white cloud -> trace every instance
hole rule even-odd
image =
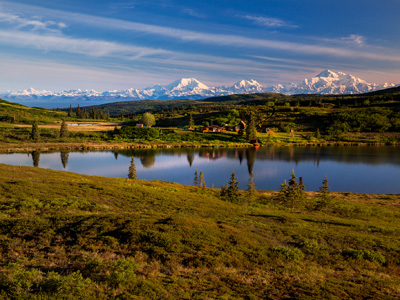
[[[189,8],[185,8],[181,11],[186,14],[193,17],[200,18],[206,18],[206,15],[199,12],[193,9]]]
[[[20,16],[16,14],[3,12],[0,11],[0,23],[7,23],[14,26],[14,28],[19,29],[23,29],[35,31],[42,31],[54,33],[59,33],[61,29],[68,27],[65,23],[61,22],[47,21],[43,21],[38,18],[25,18]]]
[[[248,15],[245,15],[241,18],[247,19],[253,21],[253,24],[260,26],[267,27],[275,28],[282,27],[292,28],[296,28],[299,26],[292,25],[283,20],[276,18],[264,17]]]
[[[352,34],[347,37],[343,37],[342,40],[355,45],[360,46],[360,47],[365,45],[366,38],[364,36],[355,34]]]
[[[311,56],[314,55],[348,58],[365,59],[381,61],[385,61],[400,62],[400,55],[397,50],[389,52],[384,49],[373,49],[364,47],[362,52],[358,49],[344,48],[337,45],[338,40],[317,39],[318,43],[305,43],[245,37],[245,36],[227,34],[207,33],[183,29],[172,28],[167,26],[160,26],[128,21],[76,13],[72,13],[61,11],[26,5],[14,4],[7,2],[3,2],[20,9],[24,9],[33,13],[53,18],[58,18],[63,22],[67,21],[74,24],[83,24],[87,26],[125,31],[138,32],[159,36],[172,38],[187,42],[195,42],[223,46],[227,46],[258,49],[271,49],[287,51],[289,53],[294,53]],[[357,35],[351,35],[346,38],[359,45],[365,41],[364,37]],[[275,24],[280,23],[275,20]],[[322,41],[325,45],[320,44]]]
[[[139,47],[137,46],[99,40],[81,39],[62,36],[46,35],[33,32],[12,31],[0,30],[0,43],[20,47],[30,47],[38,49],[42,49],[48,51],[62,51],[82,54],[100,57],[103,56],[114,57],[118,57],[132,60],[147,56],[172,53],[165,50],[146,47]]]

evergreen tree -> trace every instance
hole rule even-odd
[[[321,137],[320,131],[318,127],[316,133],[315,137],[318,139],[322,138]]]
[[[194,126],[194,122],[192,114],[190,114],[189,122],[188,126],[189,124],[189,127],[193,127]]]
[[[228,193],[228,184],[224,185],[226,186],[221,187],[220,194],[221,199],[225,201],[228,201],[227,197]]]
[[[328,184],[328,180],[326,175],[322,183],[322,185],[319,189],[319,196],[318,207],[323,208],[327,207],[331,201],[330,188]]]
[[[35,120],[32,125],[31,135],[31,139],[34,141],[38,141],[40,137],[40,135],[38,125],[38,121]]]
[[[284,182],[281,186],[281,189],[279,195],[280,199],[283,200],[284,204],[285,204],[293,209],[295,208],[295,205],[300,203],[304,200],[305,194],[304,195],[305,187],[301,176],[299,183],[296,180],[297,177],[295,175],[294,168],[291,175],[291,177],[287,185],[286,180]]]
[[[61,124],[60,131],[60,138],[64,138],[68,136],[68,126],[65,120],[63,120]]]
[[[77,118],[81,118],[81,113],[79,104],[78,103],[76,110],[76,114]]]
[[[239,201],[239,193],[238,182],[235,176],[235,173],[233,169],[232,173],[228,186],[226,193],[226,200],[233,203],[238,203]]]
[[[132,155],[131,162],[129,169],[128,178],[128,179],[135,180],[139,179],[137,177],[136,169],[134,161],[134,157]]]
[[[257,137],[257,132],[255,122],[254,115],[252,112],[250,115],[250,118],[245,130],[246,136],[247,141],[258,138]]]
[[[193,182],[194,186],[198,186],[199,185],[199,181],[197,169],[196,167],[194,175],[194,180]]]
[[[72,106],[71,103],[68,111],[68,117],[71,117],[72,115]]]

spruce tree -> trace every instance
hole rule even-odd
[[[228,200],[229,201],[233,203],[238,203],[239,201],[239,193],[238,182],[235,176],[235,173],[233,169],[232,174],[230,180],[228,184],[227,196]]]
[[[246,137],[247,141],[249,141],[257,138],[257,133],[254,116],[251,112],[249,122],[245,129]]]
[[[319,196],[318,207],[323,208],[327,207],[331,201],[330,188],[328,184],[328,180],[326,175],[322,183],[322,185],[319,189]]]
[[[40,135],[38,125],[38,121],[35,120],[32,125],[31,135],[31,139],[34,141],[38,141],[40,137]]]
[[[76,114],[77,118],[81,118],[81,113],[79,104],[78,103],[76,110]]]
[[[71,117],[72,115],[72,106],[71,103],[68,111],[68,117]]]
[[[134,161],[134,157],[132,155],[131,162],[129,169],[128,178],[128,179],[135,180],[139,179],[137,177],[136,169]]]
[[[279,195],[280,198],[284,203],[285,204],[293,209],[295,208],[295,205],[301,203],[304,199],[305,195],[304,194],[305,187],[301,176],[300,179],[299,184],[296,180],[297,177],[295,175],[294,168],[288,183],[286,183],[286,179],[282,185],[281,184],[281,189]]]
[[[194,122],[192,114],[190,114],[189,122],[188,126],[189,124],[189,127],[193,127],[194,126]]]
[[[65,120],[63,120],[61,124],[60,131],[60,138],[64,138],[68,136],[68,126]]]

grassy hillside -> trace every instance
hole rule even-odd
[[[33,120],[38,120],[42,124],[53,123],[59,121],[63,118],[67,118],[67,113],[65,112],[56,111],[40,108],[35,107],[33,108],[3,100],[0,99],[0,122],[11,123],[32,124]]]
[[[16,299],[58,299],[61,294],[67,299],[286,299],[398,299],[400,295],[400,195],[372,195],[336,194],[325,208],[318,207],[317,194],[308,194],[307,199],[292,210],[278,200],[275,194],[259,191],[250,203],[234,204],[220,200],[219,190],[205,189],[158,181],[150,182],[87,176],[35,168],[0,165],[0,297]]]

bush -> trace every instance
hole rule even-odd
[[[126,126],[122,127],[119,134],[122,138],[131,139],[146,140],[150,141],[158,138],[159,136],[159,130],[158,130],[154,128],[146,128],[131,126]]]
[[[276,255],[277,256],[281,256],[285,258],[286,260],[297,261],[297,262],[301,261],[304,257],[304,255],[302,251],[296,248],[291,248],[285,247],[281,246],[283,247],[275,247],[271,249],[272,253]]]
[[[380,264],[384,264],[386,261],[385,257],[379,252],[376,252],[368,250],[353,250],[345,249],[341,252],[344,257],[351,258],[357,260],[368,260],[375,263]]]

